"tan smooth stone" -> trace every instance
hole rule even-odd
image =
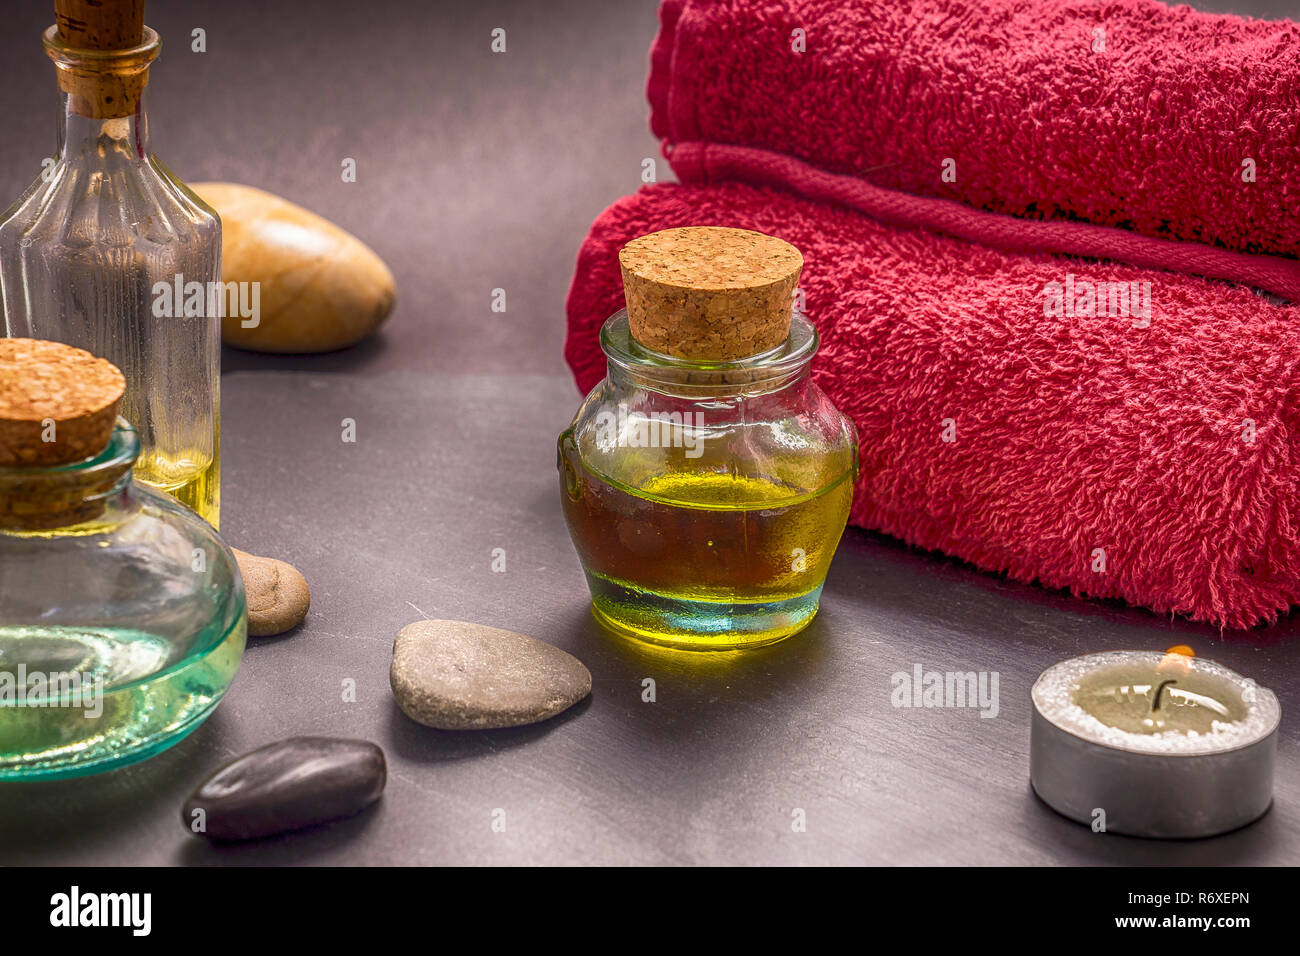
[[[248,634],[255,637],[273,636],[288,631],[302,622],[310,607],[310,596],[306,580],[298,570],[284,561],[253,555],[231,548],[238,563],[246,592],[248,611]]]
[[[196,183],[190,187],[216,210],[222,221],[223,282],[260,282],[260,323],[254,328],[243,328],[238,314],[223,317],[222,333],[225,344],[249,350],[279,353],[310,353],[332,351],[352,346],[377,330],[391,311],[395,300],[395,279],[383,260],[356,237],[318,215],[263,190],[231,183]]]

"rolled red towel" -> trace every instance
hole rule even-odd
[[[804,251],[806,309],[824,338],[815,373],[836,404],[855,419],[861,442],[862,470],[850,521],[1014,577],[1237,628],[1270,620],[1300,601],[1300,343],[1292,309],[1277,307],[1245,289],[1166,272],[999,251],[918,229],[886,225],[847,209],[742,184],[650,187],[613,205],[597,220],[583,246],[569,297],[566,354],[582,390],[592,387],[604,372],[596,330],[622,304],[617,249],[636,235],[679,225],[718,224],[755,229],[783,237]]]
[[[881,2],[664,0],[648,85],[653,126],[682,181],[699,181],[703,173],[692,143],[749,147],[795,158],[821,170],[860,177],[875,185],[1031,219],[1082,220],[1159,238],[1196,241],[1242,252],[1298,256],[1300,244],[1300,24],[1204,13],[1147,0],[896,0]],[[773,184],[760,165],[746,180]]]

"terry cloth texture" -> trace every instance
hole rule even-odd
[[[742,183],[707,186],[654,185],[614,204],[597,220],[583,246],[569,297],[566,355],[581,389],[590,390],[605,374],[598,327],[623,304],[617,250],[634,236],[683,225],[729,225],[774,234],[802,249],[807,311],[823,338],[815,378],[859,429],[862,468],[850,521],[924,548],[941,550],[988,570],[1089,596],[1112,598],[1237,629],[1268,621],[1300,601],[1300,388],[1300,341],[1292,309],[1279,307],[1243,288],[1167,272],[1035,254],[1010,254],[918,229],[890,226],[845,209]],[[1149,297],[1150,317],[1111,315],[1110,292],[1137,284]],[[1053,283],[1073,292],[1073,308],[1057,307]]]
[[[840,0],[664,0],[648,85],[652,125],[676,168],[678,144],[705,143],[747,146],[789,156],[832,173],[850,174],[882,187],[1033,219],[1083,220],[1155,237],[1203,242],[1234,250],[1297,256],[1300,244],[1300,24],[1204,13],[1147,0]],[[954,163],[952,182],[942,176],[946,159]],[[692,173],[685,162],[677,172],[685,182]],[[1243,181],[1250,159],[1255,182]]]
[[[653,128],[683,185],[652,186],[613,205],[597,220],[581,250],[568,302],[567,359],[584,391],[604,375],[597,329],[623,303],[617,249],[635,236],[679,225],[723,225],[755,229],[788,239],[806,255],[801,287],[823,343],[813,374],[860,430],[862,469],[850,521],[1010,576],[1238,629],[1273,620],[1300,601],[1300,340],[1296,307],[1280,307],[1244,288],[1202,278],[1230,279],[1300,302],[1300,25],[1199,13],[1146,0],[898,0],[864,3],[817,0],[664,0],[648,85]]]

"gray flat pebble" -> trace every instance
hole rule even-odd
[[[391,686],[397,702],[407,716],[427,726],[450,730],[499,728],[530,724],[555,716],[589,695],[592,685],[591,673],[580,661],[556,647],[522,634],[468,622],[426,619],[406,626],[396,637],[390,673]]]

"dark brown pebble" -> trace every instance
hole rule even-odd
[[[367,741],[319,737],[297,737],[273,743],[235,759],[207,779],[184,804],[181,815],[187,830],[213,840],[246,840],[289,831],[352,816],[380,798],[386,782],[386,765],[382,748]]]

